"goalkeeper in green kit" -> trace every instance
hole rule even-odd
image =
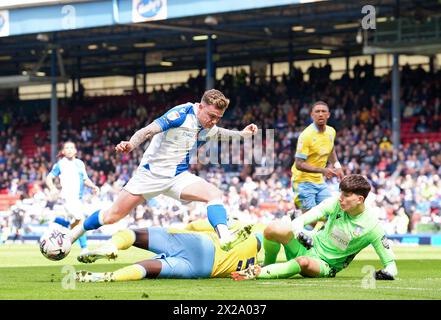
[[[345,177],[340,184],[340,196],[328,198],[304,214],[292,221],[291,225],[278,221],[272,223],[264,231],[264,237],[263,246],[265,250],[264,267],[253,265],[242,271],[233,272],[231,275],[234,280],[265,279],[287,279],[299,274],[305,277],[335,277],[336,273],[347,267],[357,254],[371,243],[385,268],[376,271],[375,276],[376,280],[394,280],[398,273],[394,256],[387,239],[378,219],[372,210],[364,205],[365,200],[371,188],[370,184],[363,176],[353,174]],[[304,226],[316,221],[328,214],[328,219],[324,228],[316,233],[312,233],[304,229]],[[281,263],[275,263],[281,244],[284,246],[287,262]]]

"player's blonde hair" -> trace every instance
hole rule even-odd
[[[202,102],[208,105],[214,105],[217,109],[222,110],[223,110],[227,109],[230,101],[229,99],[225,97],[223,93],[218,90],[214,89],[210,89],[210,90],[205,91],[203,96],[202,97],[201,102]]]

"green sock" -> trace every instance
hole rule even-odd
[[[300,266],[296,260],[291,260],[284,263],[278,263],[266,266],[262,268],[261,273],[257,277],[257,279],[283,279],[290,278],[301,272]]]
[[[264,266],[268,265],[273,264],[276,262],[277,257],[280,250],[281,245],[280,243],[269,240],[264,237],[263,238],[263,246],[265,254],[264,259]]]
[[[293,237],[289,243],[285,245],[283,245],[286,257],[286,260],[289,261],[299,256],[303,255],[307,251],[305,247],[301,245],[299,241]]]

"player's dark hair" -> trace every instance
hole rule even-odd
[[[371,189],[371,186],[367,179],[365,178],[361,175],[356,174],[352,174],[343,178],[339,186],[340,190],[344,192],[352,193],[363,196],[366,199]]]
[[[217,109],[221,110],[225,110],[228,107],[230,100],[225,97],[223,93],[218,90],[214,89],[206,90],[201,100],[201,102],[203,102],[208,105],[214,105]]]
[[[58,152],[56,157],[60,159],[63,158],[64,155],[63,155],[62,151],[64,148],[66,144],[70,143],[74,144],[75,147],[75,142],[71,141],[73,140],[68,140],[64,142],[61,145],[61,147],[59,151]]]
[[[323,105],[327,107],[327,108],[329,112],[329,107],[327,103],[321,100],[319,100],[312,104],[311,109],[311,113],[314,110],[315,106],[319,105]]]

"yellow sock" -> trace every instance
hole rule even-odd
[[[140,280],[146,277],[146,271],[142,266],[138,264],[134,264],[117,270],[113,273],[113,277],[114,281],[121,281]]]
[[[118,250],[125,250],[131,247],[134,243],[136,239],[136,236],[134,231],[129,229],[125,229],[118,232],[112,236],[111,241],[114,243]]]

